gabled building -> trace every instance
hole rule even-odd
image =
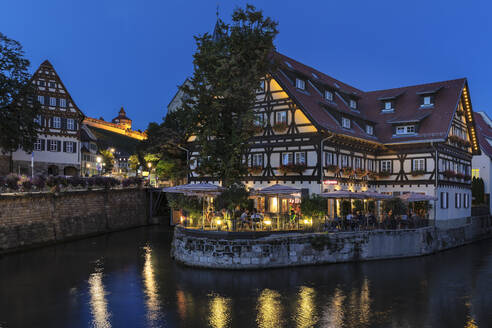
[[[492,178],[492,121],[485,112],[475,112],[474,115],[481,152],[481,154],[477,156],[473,156],[472,163],[472,177],[481,178],[483,179],[484,183],[485,203],[489,204],[489,209],[492,210],[492,204],[490,199]]]
[[[274,53],[273,58],[278,64],[278,69],[272,72],[262,80],[254,110],[256,114],[257,133],[251,141],[251,151],[247,159],[251,171],[243,180],[249,188],[259,189],[275,183],[285,183],[302,189],[307,193],[317,193],[339,189],[362,191],[370,188],[381,192],[395,195],[412,191],[420,192],[439,197],[432,216],[448,224],[459,224],[471,213],[471,197],[470,184],[472,155],[480,153],[473,117],[469,89],[466,79],[460,79],[391,89],[366,92],[349,85],[279,53]],[[197,175],[195,164],[190,181],[214,181],[210,177]],[[196,147],[192,154],[192,163],[199,151]]]
[[[19,150],[12,154],[14,173],[31,175],[31,159],[34,164],[34,174],[71,175],[78,175],[81,161],[80,152],[80,126],[84,115],[78,107],[50,62],[46,60],[40,66],[33,75],[31,82],[37,87],[36,98],[41,105],[41,111],[36,120],[41,127],[39,131],[39,137],[34,146],[34,150],[32,154]]]
[[[99,173],[97,165],[98,165],[97,159],[98,153],[97,139],[87,125],[82,124],[81,131],[81,175],[85,176],[89,176],[96,175]]]

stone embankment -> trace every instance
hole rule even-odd
[[[176,227],[174,234],[172,249],[172,255],[177,261],[189,266],[223,269],[255,269],[344,262],[412,257],[430,254],[492,236],[492,220],[490,216],[469,218],[467,224],[457,228],[443,229],[431,227],[403,230],[378,230],[358,232],[318,233],[270,233],[256,234],[200,231]]]
[[[148,224],[148,206],[146,190],[136,189],[129,189],[71,191],[58,194],[50,193],[31,193],[7,195],[0,195],[0,253],[40,245],[47,244],[140,226]]]

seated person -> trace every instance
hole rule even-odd
[[[251,224],[249,218],[249,212],[246,208],[243,213],[240,216],[240,223],[242,228],[243,228],[247,225],[250,229],[251,228]]]

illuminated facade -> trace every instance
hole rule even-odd
[[[489,209],[492,210],[492,205],[490,197],[492,188],[491,184],[492,170],[492,121],[485,112],[475,112],[474,115],[477,127],[477,133],[481,151],[481,155],[477,156],[473,156],[472,163],[472,177],[480,178],[483,179],[484,183],[485,203],[489,204]]]

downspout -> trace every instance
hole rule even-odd
[[[438,151],[433,141],[431,143],[431,148],[432,146],[435,151],[435,184],[434,195],[436,200],[434,200],[434,226],[436,225],[437,215],[437,202],[438,196],[437,192],[438,180],[439,170],[438,155]]]
[[[321,140],[320,145],[320,169],[321,167],[320,176],[320,188],[321,194],[323,191],[324,172],[324,161],[323,154],[324,156],[324,151],[323,146],[324,148],[324,142],[334,137],[336,135],[333,133],[329,136],[328,136]]]

